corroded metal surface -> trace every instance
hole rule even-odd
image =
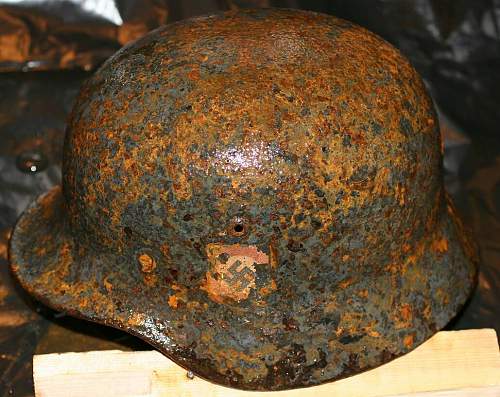
[[[276,390],[317,384],[367,370],[409,351],[445,325],[464,304],[475,278],[475,253],[443,191],[439,131],[432,103],[415,71],[395,49],[366,30],[329,16],[298,11],[262,10],[228,13],[176,23],[160,29],[118,52],[85,84],[73,112],[67,132],[62,188],[55,188],[32,205],[18,222],[11,241],[11,266],[24,288],[50,306],[83,318],[120,328],[143,338],[179,364],[212,381],[244,389]]]

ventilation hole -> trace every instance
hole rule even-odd
[[[233,221],[229,229],[230,234],[231,234],[238,237],[242,236],[246,234],[246,229],[244,221],[244,219],[238,217],[233,220]]]

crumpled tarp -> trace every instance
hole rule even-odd
[[[122,45],[143,35],[150,30],[167,22],[168,10],[166,4],[152,0],[83,0],[51,1],[0,0],[0,71],[28,70],[53,70],[75,68],[90,70],[118,50]]]
[[[11,278],[8,271],[7,246],[9,233],[20,213],[35,197],[60,181],[62,147],[66,117],[81,84],[100,63],[126,42],[163,23],[208,12],[243,6],[281,6],[313,9],[346,18],[377,32],[407,55],[425,79],[441,111],[441,123],[445,144],[445,182],[468,226],[472,229],[481,250],[481,265],[478,287],[465,310],[449,325],[451,329],[492,327],[500,331],[500,177],[500,137],[496,127],[500,124],[500,35],[500,2],[493,0],[329,0],[312,2],[295,0],[272,1],[190,0],[177,1],[159,0],[65,0],[0,0],[0,71],[12,71],[0,75],[0,396],[33,396],[31,359],[34,353],[111,349],[148,348],[138,339],[116,330],[68,317],[55,312],[32,300]]]

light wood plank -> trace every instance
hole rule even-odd
[[[161,396],[246,397],[274,396],[307,397],[339,396],[346,397],[500,397],[500,357],[496,332],[490,329],[439,332],[428,341],[410,353],[380,367],[346,379],[314,387],[289,391],[268,393],[239,391],[210,383],[199,378],[189,379],[183,369],[156,351],[125,352],[117,351],[101,351],[39,355],[34,357],[34,383],[37,397],[75,397],[86,396],[103,397],[157,397]]]

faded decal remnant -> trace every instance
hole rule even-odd
[[[201,288],[206,291],[211,299],[218,303],[225,303],[229,299],[239,302],[248,298],[251,290],[256,288],[255,282],[256,276],[255,264],[269,264],[269,259],[268,255],[260,251],[254,246],[242,246],[238,244],[230,245],[208,244],[206,250],[211,269],[206,274],[206,278],[204,283]]]

